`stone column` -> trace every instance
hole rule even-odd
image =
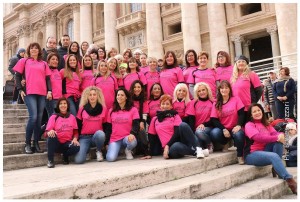
[[[278,37],[277,26],[275,25],[271,25],[273,26],[267,27],[267,31],[270,35],[271,39],[272,53],[273,57],[280,56],[279,37],[278,39]],[[279,58],[275,58],[274,60],[273,58],[274,65],[274,69],[280,68],[279,67],[280,63],[280,59]]]
[[[117,25],[116,18],[117,20],[116,9],[116,4],[114,3],[104,3],[104,22],[105,40],[105,46],[106,50],[110,50],[113,47],[117,49],[117,50],[119,49],[119,45],[118,34],[116,28],[116,23]]]
[[[56,13],[53,11],[49,10],[44,13],[43,19],[46,24],[46,34],[45,39],[49,38],[47,37],[52,37],[57,38],[56,33]]]
[[[73,10],[73,24],[74,28],[73,26],[74,32],[74,38],[73,40],[78,42],[79,44],[81,43],[80,40],[81,40],[80,37],[80,7],[78,3],[74,3],[76,4],[72,4]]]
[[[200,28],[198,10],[197,3],[181,3],[181,13],[182,19],[181,24],[184,42],[184,53],[189,49],[193,49],[197,52],[198,52],[202,49],[201,47],[201,43]]]
[[[239,56],[239,55],[243,54],[242,51],[242,41],[244,41],[244,38],[240,35],[234,35],[230,37],[232,38],[230,39],[234,42],[235,52],[235,56]]]
[[[251,41],[249,40],[245,40],[243,44],[243,55],[247,57],[247,59],[248,57],[251,62],[250,58],[249,45],[251,45]]]
[[[30,39],[29,41],[31,26],[28,24],[22,24],[24,25],[19,25],[18,29],[17,30],[17,35],[19,39],[19,48],[24,48],[26,49],[30,42]]]
[[[146,23],[147,25],[146,30],[147,34],[147,38],[148,56],[152,56],[157,58],[158,59],[163,58],[164,55],[162,43],[163,39],[162,31],[162,27],[160,11],[160,4],[158,3],[147,3],[146,6]]]
[[[216,57],[218,52],[222,50],[223,51],[227,51],[225,52],[229,53],[229,46],[227,33],[226,26],[226,17],[225,13],[224,4],[222,3],[208,3],[207,6],[208,21],[210,41],[211,57],[214,61]]]
[[[82,41],[86,41],[90,44],[93,43],[92,23],[92,8],[91,3],[81,3],[80,6],[80,38],[79,45]]]

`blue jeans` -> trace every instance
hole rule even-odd
[[[80,146],[80,150],[76,155],[74,160],[76,164],[81,164],[85,162],[86,158],[86,156],[91,146],[95,146],[97,147],[97,151],[101,151],[102,146],[103,147],[105,139],[105,135],[103,131],[99,130],[97,131],[96,131],[94,135],[80,135],[79,140]]]
[[[45,99],[45,106],[48,116],[48,120],[53,113],[54,113],[54,109],[56,108],[57,101],[58,101],[57,99],[53,99],[51,100]]]
[[[279,176],[285,180],[293,177],[289,174],[286,169],[283,163],[281,158],[283,153],[283,144],[278,142],[273,142],[275,143],[271,143],[267,144],[264,151],[255,151],[247,155],[245,159],[246,164],[251,165],[260,166],[273,165],[273,167]]]
[[[29,116],[28,122],[26,128],[26,144],[30,144],[31,142],[32,135],[34,132],[34,141],[38,141],[39,139],[41,128],[41,122],[45,105],[45,96],[33,94],[28,94],[30,95],[26,95],[24,99],[28,110]]]
[[[129,142],[128,140],[128,136],[126,136],[126,137],[118,141],[109,143],[108,150],[106,156],[106,160],[110,162],[116,161],[116,160],[118,156],[119,150],[120,152],[121,147],[124,148],[128,148],[126,149],[130,150],[134,149],[137,145],[137,142],[136,137],[133,141]]]
[[[199,142],[201,148],[205,149],[206,147],[207,149],[208,144],[211,144],[210,135],[210,133],[212,129],[213,128],[207,127],[206,126],[204,130],[198,129],[196,129],[195,134]]]
[[[68,97],[67,99],[70,103],[70,113],[74,115],[76,117],[77,115],[77,111],[78,113],[80,99],[76,101],[75,100],[73,96]]]
[[[210,137],[212,141],[212,142],[216,143],[217,142],[223,144],[221,145],[225,145],[232,137],[234,141],[234,146],[237,147],[237,157],[242,157],[243,155],[243,151],[245,140],[245,135],[243,130],[239,130],[238,132],[234,134],[230,131],[230,133],[231,137],[229,138],[226,138],[223,133],[223,131],[219,128],[213,128],[210,133]]]

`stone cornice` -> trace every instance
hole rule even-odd
[[[272,34],[276,33],[278,29],[277,25],[272,25],[266,28],[266,29],[268,33]]]

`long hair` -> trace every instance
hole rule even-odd
[[[97,68],[97,70],[100,74],[100,68],[101,64],[105,63],[103,64],[105,64],[107,68],[107,73],[106,71],[105,75],[102,76],[106,79],[110,74],[110,70],[109,70],[107,62],[104,60],[100,60],[98,63]]]
[[[146,101],[146,97],[145,86],[144,88],[143,84],[140,80],[137,80],[133,81],[133,82],[130,87],[129,94],[130,92],[133,101],[137,99],[139,102],[139,112],[140,118],[142,118],[143,112],[144,101]],[[140,95],[136,96],[134,93],[134,89],[136,84],[139,84],[141,87],[141,91]]]
[[[86,54],[87,50],[84,51],[82,48],[83,44],[86,43],[89,48],[89,43],[86,41],[84,41],[82,42],[80,47],[82,56],[84,56]]]
[[[198,89],[200,86],[204,86],[206,88],[207,92],[208,96],[207,94],[209,100],[213,101],[213,99],[212,92],[210,87],[207,83],[203,82],[201,82],[197,83],[194,87],[194,99],[197,100],[199,99],[198,94]]]
[[[47,63],[49,64],[50,63],[50,59],[55,56],[56,57],[57,57],[59,63],[59,57],[58,53],[54,52],[52,52],[48,54],[47,59]]]
[[[91,60],[91,66],[90,67],[93,73],[94,73],[93,62],[93,60],[91,56],[89,55],[85,55],[84,57],[83,55],[82,62],[82,66],[83,72],[86,68],[86,64],[85,66],[84,59],[86,58],[90,58]]]
[[[249,119],[252,123],[254,121],[252,115],[252,108],[256,106],[257,107],[259,107],[262,112],[262,117],[261,122],[265,127],[266,125],[266,127],[270,125],[266,114],[265,115],[264,110],[262,106],[260,105],[262,104],[256,103],[252,103],[249,108],[249,109],[247,113],[248,121]]]
[[[81,60],[82,58],[80,54],[80,47],[78,43],[79,42],[74,41],[72,42],[71,42],[68,48],[68,54],[71,55],[69,54],[74,54],[79,62],[80,64],[81,62]],[[71,50],[71,46],[74,44],[76,44],[78,48],[77,52],[72,52]]]
[[[67,112],[70,112],[70,103],[67,99],[67,98],[64,97],[60,97],[57,102],[56,104],[55,111],[56,113],[60,113],[60,109],[59,108],[60,102],[65,101],[67,102]]]
[[[125,106],[125,110],[128,111],[133,107],[133,103],[129,92],[123,87],[120,87],[116,90],[115,97],[113,104],[113,108],[112,112],[115,112],[121,110],[121,108],[118,102],[117,101],[117,95],[119,91],[123,91],[127,99],[126,100]]]
[[[237,62],[235,62],[232,75],[230,80],[232,84],[236,82],[237,81],[239,72],[238,71],[238,66]],[[241,76],[245,78],[249,78],[249,75],[251,71],[248,65],[246,65],[243,71]]]
[[[129,66],[129,63],[136,63],[137,64],[136,69],[137,72],[140,72],[140,69],[137,61],[134,57],[130,57],[132,58],[129,58],[128,63],[128,68],[126,70],[127,73],[131,73],[131,70]]]
[[[221,93],[220,92],[221,88],[228,87],[230,90],[229,95],[229,99],[233,96],[232,91],[232,89],[230,83],[226,80],[222,80],[219,85],[217,89],[217,97],[216,106],[215,104],[216,109],[220,112],[222,111],[223,99],[223,97]]]
[[[65,65],[64,73],[64,77],[65,77],[71,80],[73,79],[73,73],[72,69],[69,64],[69,61],[71,57],[74,57],[76,60],[76,69],[75,71],[81,81],[81,78],[78,65],[78,60],[76,56],[77,55],[71,54],[69,55],[68,55]]]
[[[82,93],[82,94],[79,106],[82,107],[88,103],[89,102],[88,98],[91,91],[95,91],[97,95],[97,102],[103,106],[105,106],[105,100],[103,95],[102,90],[95,86],[90,86],[86,88],[85,89]]]
[[[231,59],[228,53],[224,51],[219,51],[217,54],[216,62],[217,61],[215,64],[215,67],[220,67],[221,65],[222,64],[218,63],[218,56],[224,56],[226,59],[226,61],[224,65],[226,67],[231,65]]]
[[[185,106],[189,101],[190,103],[189,92],[187,85],[184,83],[178,83],[175,88],[173,92],[173,102],[178,101],[177,92],[179,90],[182,88],[186,91],[186,95],[183,99],[184,103],[185,101]]]
[[[167,51],[164,57],[163,63],[162,70],[169,68],[167,67],[171,68],[174,68],[178,66],[178,63],[177,58],[174,52],[172,51]],[[174,59],[174,63],[171,65],[167,65],[166,58],[167,58],[170,53],[172,55]]]
[[[164,93],[163,89],[160,83],[154,83],[151,87],[149,93],[150,93],[149,100],[154,100],[154,95],[152,93],[154,86],[157,85],[160,87],[161,91],[160,98]]]
[[[193,53],[194,57],[194,60],[195,66],[199,66],[199,64],[197,58],[197,53],[194,51],[196,50],[190,49],[186,51],[185,58],[186,67],[190,67],[191,66],[187,59],[187,57],[189,53]]]
[[[31,43],[30,43],[27,48],[26,51],[27,56],[30,58],[32,58],[30,54],[30,49],[34,47],[36,47],[38,50],[38,55],[37,60],[39,61],[43,59],[41,45],[40,47],[39,43],[35,42]]]
[[[112,57],[111,54],[112,52],[116,52],[117,55],[118,53],[118,52],[116,48],[112,47],[108,53],[107,55],[107,59],[108,59]]]
[[[112,57],[111,57],[107,60],[108,68],[111,62],[112,63],[114,60],[116,64],[116,68],[113,70],[114,74],[118,77],[119,76],[121,76],[119,69],[119,67],[118,60],[116,58]]]

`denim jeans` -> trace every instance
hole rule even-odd
[[[28,110],[29,116],[28,122],[26,128],[26,144],[30,144],[31,142],[32,135],[34,132],[34,141],[38,141],[41,129],[41,122],[45,105],[45,96],[33,94],[28,94],[30,95],[26,95],[24,99]]]
[[[273,167],[279,176],[283,178],[285,180],[293,177],[289,174],[286,169],[282,161],[283,148],[283,144],[278,142],[273,142],[275,143],[271,143],[267,144],[264,151],[255,151],[247,155],[245,159],[246,164],[251,165],[260,166],[273,165]]]
[[[54,110],[56,106],[58,100],[57,99],[53,99],[51,100],[45,99],[45,106],[48,116],[48,120],[50,117],[54,112]]]
[[[208,144],[211,144],[210,135],[210,131],[211,133],[212,128],[208,127],[205,127],[204,130],[198,129],[196,129],[195,134],[200,144],[200,147],[204,149],[206,149]]]
[[[294,117],[294,110],[295,100],[293,99],[288,99],[287,102],[282,102],[278,100],[275,101],[275,106],[278,114],[278,118],[281,119],[287,118]]]
[[[80,147],[80,151],[76,154],[75,159],[74,158],[76,164],[81,164],[85,162],[87,154],[91,146],[95,146],[97,147],[97,151],[101,151],[102,148],[104,144],[105,139],[105,135],[103,131],[99,130],[95,132],[94,135],[80,135],[79,139]]]
[[[73,96],[68,97],[67,99],[70,103],[70,113],[74,115],[76,117],[77,115],[77,111],[78,113],[80,99],[76,101],[75,100]]]
[[[119,150],[120,152],[121,147],[124,148],[128,148],[126,149],[131,150],[135,148],[137,144],[137,142],[136,137],[133,141],[129,142],[128,140],[128,136],[126,136],[126,137],[118,141],[109,143],[108,150],[106,156],[106,160],[110,162],[116,161],[116,160],[118,156]]]
[[[48,158],[49,161],[53,161],[54,160],[54,156],[55,152],[60,153],[62,153],[64,157],[68,157],[73,155],[77,153],[80,149],[80,146],[75,146],[73,143],[71,146],[71,141],[68,141],[64,143],[60,143],[58,140],[57,136],[56,136],[53,138],[49,137],[47,138]]]
[[[216,143],[217,142],[223,144],[221,145],[225,145],[230,139],[230,138],[233,138],[234,142],[234,146],[237,147],[237,157],[242,157],[243,155],[243,151],[245,140],[245,134],[243,130],[239,130],[238,132],[234,134],[230,131],[230,133],[231,137],[229,138],[226,138],[223,133],[223,131],[219,128],[213,128],[210,133],[210,137],[212,142]]]

